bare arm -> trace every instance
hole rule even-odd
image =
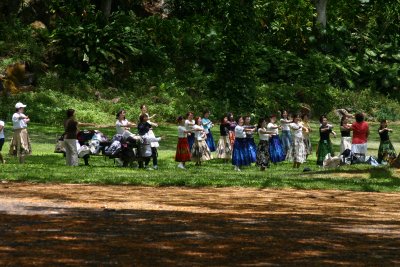
[[[87,127],[87,126],[92,127],[96,127],[96,124],[92,123],[86,123],[78,122],[78,126]]]
[[[265,129],[259,129],[259,132],[263,134],[274,134],[274,132],[273,131],[269,131]]]

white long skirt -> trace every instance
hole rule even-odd
[[[353,153],[358,154],[362,154],[366,155],[367,153],[367,143],[363,143],[365,144],[352,144],[351,149]]]
[[[352,138],[350,137],[342,137],[341,139],[340,150],[340,154],[342,154],[346,149],[350,149],[351,151],[352,147],[352,141],[351,143]]]

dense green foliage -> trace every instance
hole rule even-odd
[[[38,85],[35,93],[16,97],[31,102],[40,100],[43,108],[35,108],[40,114],[38,121],[57,121],[59,117],[46,118],[44,111],[52,104],[60,109],[76,105],[74,97],[88,103],[93,102],[95,92],[99,90],[104,98],[122,97],[120,104],[103,108],[107,102],[101,101],[99,105],[93,104],[93,110],[104,112],[103,121],[121,106],[132,107],[143,101],[159,106],[159,113],[168,120],[189,110],[199,111],[209,107],[216,115],[228,111],[254,113],[258,115],[273,113],[283,108],[296,112],[302,104],[311,105],[314,115],[330,112],[334,107],[351,107],[355,110],[365,111],[375,118],[399,119],[394,109],[399,108],[397,101],[400,97],[400,23],[400,0],[379,1],[375,0],[328,1],[326,29],[316,23],[317,12],[313,1],[239,0],[228,1],[214,0],[166,0],[162,6],[156,6],[163,1],[128,0],[112,1],[111,14],[104,14],[98,1],[41,0],[37,1],[4,1],[0,6],[0,68],[21,60],[30,62],[38,77]],[[10,108],[3,105],[14,99],[2,97],[1,116],[7,116]],[[46,29],[34,30],[28,25],[36,20],[40,20],[46,25]],[[52,99],[57,92],[66,101],[55,103]],[[99,120],[88,115],[89,120]],[[386,105],[386,97],[392,99]]]
[[[195,187],[210,186],[221,187],[234,186],[264,188],[330,189],[362,191],[375,191],[396,192],[400,191],[400,183],[399,174],[396,170],[386,167],[373,167],[366,165],[356,165],[334,169],[321,169],[316,164],[315,153],[309,158],[309,162],[302,165],[300,169],[293,169],[291,163],[286,162],[273,165],[263,173],[255,166],[243,168],[241,173],[234,171],[231,163],[225,165],[220,159],[214,159],[205,163],[200,167],[196,167],[191,161],[187,165],[187,170],[178,169],[174,160],[177,139],[176,126],[163,125],[155,130],[155,134],[166,137],[160,142],[159,155],[159,170],[150,171],[139,169],[135,167],[125,168],[116,166],[113,160],[98,156],[92,156],[90,160],[91,166],[67,167],[63,155],[53,153],[56,137],[62,131],[61,127],[36,124],[30,124],[29,130],[33,145],[33,155],[28,157],[24,168],[20,168],[16,158],[6,158],[7,163],[1,166],[0,180],[37,182],[115,184],[121,184],[155,186],[186,186]],[[372,124],[371,129],[371,134],[368,145],[368,153],[376,156],[378,144],[377,124]],[[397,150],[399,150],[400,135],[393,134],[391,138]],[[334,150],[339,151],[340,138],[333,138]],[[318,134],[314,132],[311,136],[315,151],[318,138]],[[115,132],[115,128],[102,130],[111,137]],[[395,133],[400,131],[399,125],[392,125]],[[309,167],[313,171],[302,173],[303,167]],[[216,126],[213,130],[215,138],[218,139]],[[9,147],[8,141],[4,147],[5,152]],[[315,123],[311,126],[316,129],[319,123]],[[10,134],[6,128],[7,141]],[[83,165],[83,159],[80,163]]]

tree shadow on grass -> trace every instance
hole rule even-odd
[[[294,213],[261,214],[256,212],[243,214],[217,213],[212,214],[158,210],[109,210],[74,208],[62,208],[30,206],[25,208],[20,215],[1,214],[0,221],[0,261],[2,265],[18,266],[30,264],[50,266],[58,265],[77,266],[87,265],[170,266],[259,266],[279,264],[286,265],[330,265],[335,264],[358,265],[363,264],[384,266],[399,264],[400,260],[397,250],[400,246],[398,235],[400,222],[394,221],[351,218],[318,215],[298,212]],[[390,235],[390,230],[398,232]]]

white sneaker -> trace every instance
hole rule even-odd
[[[234,170],[240,172],[241,172],[240,168],[237,166],[236,165]]]
[[[185,166],[181,163],[179,163],[177,167],[181,169],[185,169]]]
[[[153,168],[154,170],[158,170],[158,166],[156,165],[154,165]]]
[[[123,166],[123,161],[119,158],[115,158],[115,160],[118,164],[119,166]]]

